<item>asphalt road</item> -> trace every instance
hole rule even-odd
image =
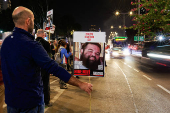
[[[106,58],[107,66],[105,69],[105,77],[93,77],[89,79],[88,77],[80,77],[80,80],[87,82],[91,82],[93,85],[93,91],[91,97],[85,92],[76,87],[69,85],[67,89],[59,89],[59,79],[53,76],[50,77],[51,89],[51,101],[53,104],[53,106],[45,109],[45,113],[170,113],[170,71],[167,69],[155,69],[141,64],[135,61],[133,57],[130,56],[123,59],[110,59],[107,55]],[[6,113],[6,107],[4,104],[4,113]]]

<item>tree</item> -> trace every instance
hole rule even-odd
[[[168,35],[169,32],[170,34],[170,10],[170,0],[141,0],[141,2],[131,2],[132,6],[133,5],[139,6],[137,5],[140,4],[140,6],[136,8],[132,9],[132,11],[137,11],[142,8],[146,10],[145,13],[146,14],[139,14],[141,15],[136,14],[132,15],[135,17],[131,20],[133,21],[136,21],[136,24],[132,24],[134,25],[129,28],[132,28],[136,30],[139,29],[140,31],[139,33],[146,35],[154,36],[162,34],[164,35]]]

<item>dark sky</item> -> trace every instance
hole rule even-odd
[[[118,34],[118,36],[124,36],[124,32],[126,32],[122,29],[118,29],[119,25],[123,26],[123,15],[115,16],[115,12],[118,11],[121,13],[126,13],[130,12],[130,11],[134,6],[131,5],[131,1],[135,2],[134,1],[136,0],[64,0],[60,1],[56,0],[51,0],[51,3],[47,3],[49,4],[49,8],[53,8],[54,10],[54,12],[56,12],[62,15],[69,14],[73,16],[76,20],[77,23],[81,24],[82,28],[82,31],[88,31],[90,27],[90,25],[96,25],[96,29],[98,29],[100,28],[102,32],[106,32],[106,40],[109,38],[110,32],[117,32]],[[130,21],[133,19],[127,14],[125,16],[125,24],[127,27],[131,26],[134,22]],[[111,25],[115,26],[114,27],[114,29],[110,29]]]
[[[101,28],[101,31],[107,32],[107,34],[108,36],[110,31],[117,32],[120,36],[123,35],[123,30],[118,29],[119,24],[120,25],[123,25],[123,15],[115,16],[115,12],[118,11],[121,13],[128,13],[134,6],[131,5],[131,1],[136,1],[134,0],[34,0],[35,2],[36,1],[43,2],[41,3],[47,2],[47,3],[43,5],[48,6],[48,10],[49,10],[53,9],[54,13],[54,17],[53,21],[57,21],[57,19],[55,19],[64,15],[71,15],[75,18],[76,22],[77,23],[81,24],[83,32],[84,31],[88,31],[90,27],[90,25],[96,25],[96,29]],[[28,6],[29,6],[29,2],[33,2],[33,1],[33,0],[27,0],[28,1],[20,0],[10,0],[17,5],[22,5],[22,2],[28,2]],[[126,26],[128,26],[132,25],[131,19],[133,18],[131,17],[126,14],[125,20]],[[112,24],[115,28],[111,30],[110,27]],[[38,3],[37,6],[39,5]]]
[[[109,29],[108,26],[112,25],[117,27],[118,26],[122,24],[123,24],[123,18],[121,14],[118,18],[114,14],[116,10],[117,10],[123,13],[128,13],[131,9],[131,4],[130,4],[132,0],[83,0],[85,1],[81,0],[50,0],[52,1],[48,1],[49,7],[54,9],[54,12],[56,12],[62,15],[69,14],[73,16],[76,20],[76,22],[81,24],[82,26],[82,30],[87,31],[90,27],[90,25],[96,25],[96,29],[101,28],[101,30],[105,30]],[[129,26],[130,18],[127,14],[126,17],[126,25]]]

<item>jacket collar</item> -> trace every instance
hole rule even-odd
[[[34,40],[36,38],[34,36],[25,30],[17,27],[15,27],[13,31],[14,32],[18,32],[22,33],[26,35]]]

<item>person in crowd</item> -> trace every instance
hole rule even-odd
[[[57,46],[57,42],[58,41],[54,40],[51,45],[52,58],[54,60],[55,51]]]
[[[107,45],[105,48],[105,53],[107,53],[106,50],[110,48],[110,45]],[[106,60],[105,61],[105,67],[107,67]]]
[[[71,52],[67,53],[66,46],[67,48],[67,43],[63,40],[59,40],[58,43],[56,50],[56,52],[60,52],[60,56],[62,60],[60,65],[64,68],[66,69],[67,67],[67,62],[68,64],[67,59],[67,58],[71,56],[73,54]],[[67,89],[68,88],[65,82],[61,80],[60,81],[60,88],[63,89]]]
[[[5,95],[4,94],[4,89],[5,91],[3,80],[1,66],[1,60],[0,61],[0,113],[3,113],[3,107]],[[0,54],[0,60],[1,58],[1,56]]]
[[[78,87],[83,90],[90,94],[92,90],[92,84],[80,81],[76,78],[70,74],[63,68],[58,65],[55,61],[50,58],[46,51],[40,43],[34,40],[34,36],[31,35],[34,27],[34,16],[33,12],[29,9],[25,7],[20,6],[15,8],[12,14],[13,22],[14,20],[15,27],[12,34],[6,37],[2,44],[1,51],[1,61],[3,80],[5,88],[5,102],[7,105],[7,112],[10,113],[44,113],[44,102],[43,85],[41,76],[40,72],[40,68],[46,70],[49,74],[53,74],[54,76],[58,77],[65,82]]]
[[[106,60],[105,61],[105,67],[107,67]]]
[[[80,61],[82,61],[82,66],[81,64],[79,69],[85,69],[98,70],[98,65],[102,65],[102,62],[100,58],[101,49],[101,45],[98,43],[91,43],[87,42],[82,45],[81,52]]]
[[[43,87],[44,97],[45,106],[49,107],[53,105],[50,103],[50,83],[49,82],[50,74],[47,73],[49,72],[45,71],[47,70],[41,69],[41,74],[43,83]],[[45,33],[43,29],[38,29],[37,32],[37,36],[36,41],[38,41],[43,47],[49,55],[50,57],[51,51],[51,50],[49,42],[44,39],[45,37]]]

